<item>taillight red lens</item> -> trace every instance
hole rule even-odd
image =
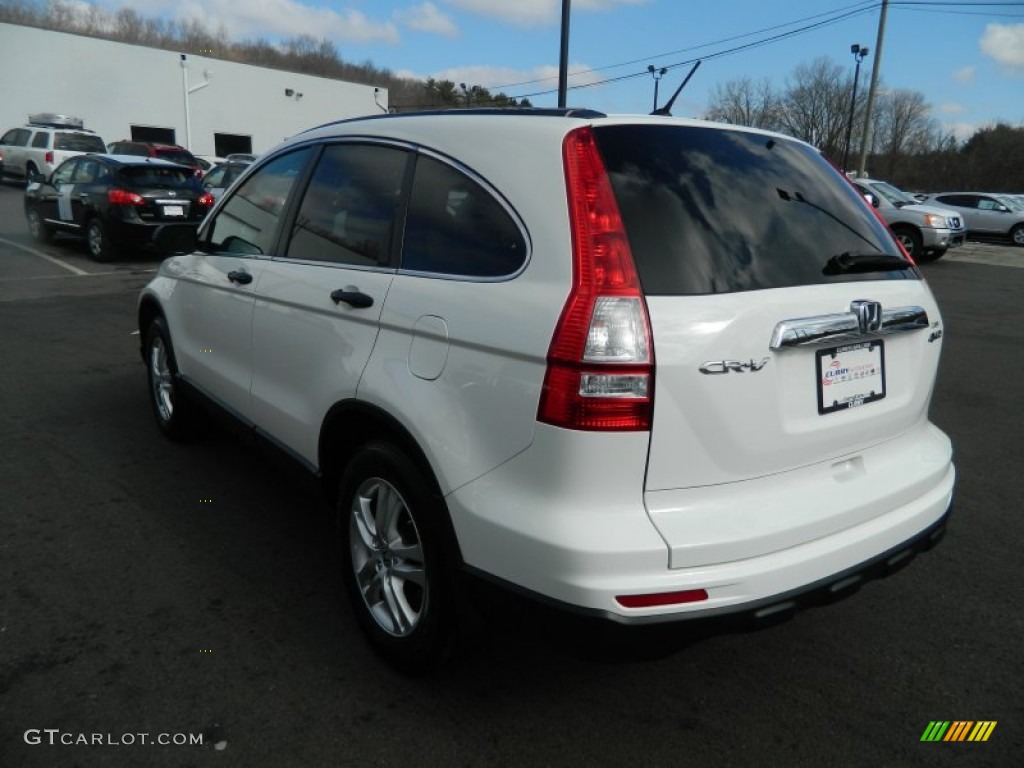
[[[54,153],[51,151],[47,151],[44,156],[44,160],[46,164],[51,165],[54,163]]]
[[[212,194],[208,193],[203,193],[197,200],[197,205],[209,207],[215,204],[215,200]]]
[[[573,284],[552,338],[537,420],[569,429],[604,431],[650,430],[653,401],[654,366],[650,326],[633,258],[614,194],[590,128],[580,128],[567,135],[563,147],[572,241]]]
[[[140,195],[129,191],[117,188],[112,188],[107,191],[108,202],[112,204],[131,205],[143,205],[145,201]]]
[[[660,593],[616,596],[616,602],[628,608],[640,608],[689,603],[708,600],[708,592],[704,589]]]

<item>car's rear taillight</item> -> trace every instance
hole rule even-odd
[[[547,367],[537,417],[542,422],[570,429],[594,431],[650,430],[653,405],[654,363],[650,325],[632,254],[610,183],[590,128],[582,128],[572,131],[565,139],[563,150],[572,241],[573,284],[554,333],[548,352]]]
[[[197,204],[201,206],[209,207],[215,204],[215,199],[212,194],[207,192],[202,194],[197,200]]]
[[[44,156],[44,160],[47,165],[53,165],[55,156],[53,151],[47,151]]]
[[[110,188],[107,194],[109,204],[138,205],[143,205],[145,201],[140,195],[129,191],[117,188]]]

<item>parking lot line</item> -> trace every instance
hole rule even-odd
[[[16,242],[0,237],[0,242],[36,256],[50,262],[71,272],[76,275],[89,275],[89,272],[80,269],[62,260],[35,249],[28,247]]]

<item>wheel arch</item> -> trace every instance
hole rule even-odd
[[[376,440],[384,440],[392,443],[401,450],[418,466],[439,502],[443,515],[442,525],[448,535],[448,541],[454,549],[451,565],[457,565],[463,562],[457,536],[435,472],[431,463],[415,438],[396,418],[377,406],[359,400],[345,400],[332,406],[323,420],[318,443],[318,465],[322,488],[326,498],[332,506],[336,505],[340,482],[344,469],[361,446]]]
[[[431,464],[418,442],[398,420],[379,407],[357,400],[346,400],[335,404],[329,410],[322,423],[318,445],[318,464],[329,499],[334,500],[338,489],[338,484],[345,466],[360,446],[376,439],[388,440],[403,450],[420,466],[436,494],[441,495],[440,487]]]
[[[137,312],[139,335],[140,353],[145,360],[145,340],[147,329],[154,319],[165,317],[163,310],[158,301],[152,295],[143,295],[139,302]]]

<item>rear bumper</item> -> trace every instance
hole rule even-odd
[[[773,625],[790,618],[800,611],[834,603],[853,595],[866,583],[890,576],[908,565],[916,556],[934,548],[944,537],[952,510],[951,506],[940,519],[914,537],[867,561],[789,591],[737,605],[708,610],[650,615],[624,615],[620,613],[586,608],[556,600],[501,580],[468,565],[465,569],[472,582],[476,599],[481,602],[494,600],[494,590],[499,590],[544,607],[556,614],[626,627],[677,625],[697,635],[753,630]]]
[[[857,478],[833,477],[832,502],[822,527],[808,514],[807,493],[820,493],[791,477],[772,502],[777,510],[787,497],[800,510],[778,529],[756,520],[758,509],[748,500],[682,560],[670,551],[665,531],[655,527],[641,493],[646,452],[638,446],[602,446],[592,433],[584,438],[539,424],[535,444],[521,455],[446,497],[465,565],[470,572],[570,611],[628,623],[674,622],[735,615],[762,617],[833,597],[897,566],[938,539],[952,502],[956,474],[948,453],[904,453],[895,470],[912,475],[909,464],[926,464],[916,476],[878,491],[873,499],[852,493],[855,485],[870,489],[875,479],[871,472]],[[709,598],[697,602],[634,608],[623,607],[616,597],[697,590],[706,590]],[[694,538],[712,518],[697,510],[698,524],[690,530]],[[744,503],[740,482],[722,491]],[[929,425],[936,443],[949,444],[944,435]],[[675,547],[687,544],[687,534],[681,533]],[[630,435],[626,441],[641,441],[642,437]]]

